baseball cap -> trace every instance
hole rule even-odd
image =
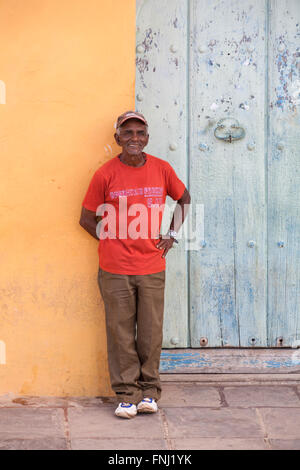
[[[129,110],[131,111],[126,111],[126,112],[122,114],[117,118],[116,129],[118,129],[123,123],[129,119],[137,119],[141,121],[147,126],[148,126],[148,124],[144,116],[140,113],[136,111],[133,111]]]

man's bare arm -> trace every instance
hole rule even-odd
[[[178,232],[185,219],[186,218],[189,207],[191,201],[191,197],[189,192],[186,187],[185,190],[182,196],[177,202],[172,219],[170,226],[170,230],[174,230],[174,231]]]
[[[190,192],[185,188],[185,190],[181,198],[177,202],[172,219],[170,226],[170,230],[174,230],[174,231],[178,232],[187,215],[187,214],[191,200]],[[160,235],[160,239],[156,246],[160,249],[164,250],[162,257],[165,258],[169,250],[172,246],[174,242],[174,239],[169,237],[164,236],[164,239]]]
[[[80,219],[79,224],[90,234],[96,239],[99,240],[99,239],[96,233],[96,228],[98,223],[101,219],[101,217],[96,216],[96,212],[91,211],[86,209],[87,208],[82,207],[82,210]]]

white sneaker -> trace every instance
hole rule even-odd
[[[147,413],[153,413],[157,412],[158,408],[156,401],[152,398],[144,398],[137,406],[137,410],[138,412]]]
[[[121,404],[120,402],[115,412],[115,413],[118,417],[127,418],[131,418],[137,415],[137,408],[135,404],[127,403],[122,402]]]

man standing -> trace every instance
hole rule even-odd
[[[111,385],[119,401],[115,414],[120,417],[131,418],[139,412],[153,413],[157,411],[157,402],[161,395],[161,385],[159,377],[159,366],[162,342],[166,256],[176,239],[176,234],[184,220],[186,213],[184,206],[190,204],[190,196],[185,186],[177,176],[170,164],[163,160],[143,152],[149,138],[147,121],[142,114],[134,111],[128,111],[117,118],[115,138],[118,145],[122,147],[122,153],[102,165],[94,174],[83,202],[80,225],[95,238],[100,240],[98,249],[99,255],[99,266],[98,281],[105,308],[108,360]],[[177,202],[168,234],[162,237],[159,233],[165,199],[167,195]],[[100,235],[97,226],[99,213],[102,217],[100,224]],[[141,216],[136,218],[137,211]]]

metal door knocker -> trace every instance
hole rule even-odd
[[[236,119],[228,117],[229,118],[224,118],[219,121],[218,122],[214,132],[215,137],[221,140],[223,140],[231,143],[232,141],[242,139],[245,135],[245,130],[240,126],[238,121]]]

